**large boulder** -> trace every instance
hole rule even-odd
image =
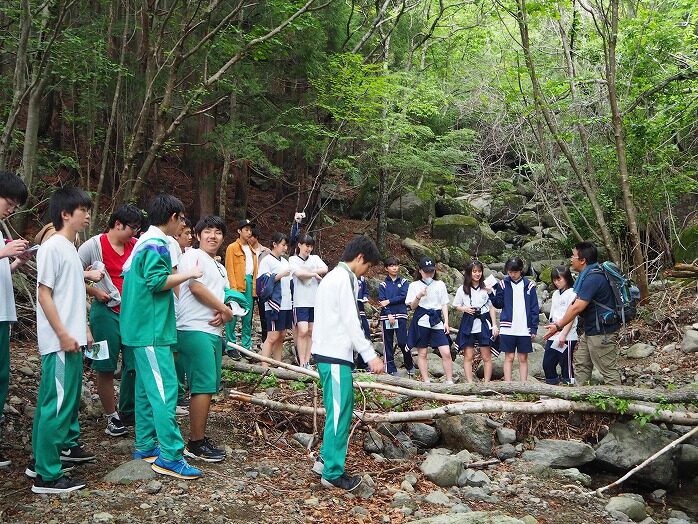
[[[467,250],[460,246],[448,246],[444,248],[448,254],[448,264],[453,267],[460,270],[464,269],[467,264],[471,261],[472,257]]]
[[[405,430],[410,437],[412,441],[417,447],[423,449],[432,448],[439,442],[439,435],[438,431],[434,426],[423,423],[409,423],[405,425]]]
[[[455,293],[457,288],[463,284],[463,275],[460,270],[457,269],[448,265],[439,263],[437,266],[437,277],[444,282],[449,293]]]
[[[478,453],[484,456],[489,456],[493,446],[493,438],[492,431],[487,425],[486,418],[478,415],[464,414],[446,417],[438,419],[437,426],[441,433],[443,442],[450,448],[456,450],[466,450]]]
[[[441,217],[447,215],[469,215],[471,216],[477,214],[475,207],[469,202],[467,196],[453,198],[447,196],[441,198],[435,202],[435,217]]]
[[[403,219],[411,222],[416,227],[420,227],[428,223],[431,215],[431,205],[423,200],[412,191],[398,198],[392,202],[388,210],[388,217],[395,219]]]
[[[684,334],[681,344],[681,350],[685,353],[693,353],[698,352],[698,330],[688,329]]]
[[[530,261],[541,260],[560,259],[564,259],[563,249],[559,242],[551,238],[539,238],[530,241],[523,245],[521,249],[523,257]]]
[[[152,479],[158,476],[152,469],[150,464],[143,460],[132,460],[119,466],[105,475],[103,479],[104,482],[118,484],[129,484],[135,481]]]
[[[527,203],[527,199],[523,196],[511,193],[500,194],[499,196],[491,202],[490,223],[495,226],[502,226],[507,223],[516,218]]]
[[[676,262],[687,263],[691,263],[698,258],[698,224],[695,224],[684,229],[679,235],[674,246],[673,256]]]
[[[435,258],[435,254],[432,249],[422,244],[411,238],[405,238],[401,243],[404,248],[409,252],[413,259],[418,261],[421,257],[426,256],[431,258]]]
[[[365,219],[372,213],[378,201],[377,179],[373,178],[369,178],[361,187],[354,199],[349,210],[349,217],[357,219]]]
[[[410,222],[406,220],[400,219],[387,219],[387,228],[388,232],[395,234],[402,238],[406,238],[413,237],[415,232],[415,226]]]
[[[477,512],[455,513],[444,514],[411,521],[411,524],[526,524],[525,521],[498,512],[476,511]]]
[[[601,466],[613,472],[622,473],[638,465],[671,442],[670,438],[666,436],[658,426],[650,423],[643,425],[634,420],[629,422],[617,422],[612,425],[608,433],[601,441],[596,448],[596,463]],[[667,487],[674,487],[678,481],[677,449],[672,449],[657,458],[633,475],[636,480],[650,486]]]
[[[515,225],[520,232],[530,234],[536,234],[536,227],[540,227],[540,223],[538,214],[533,211],[524,211],[519,213],[514,220]]]
[[[654,353],[656,348],[653,345],[639,342],[630,346],[627,350],[626,355],[628,358],[637,359],[648,357]]]
[[[682,444],[679,456],[679,471],[683,477],[694,477],[698,475],[698,447],[690,444]]]
[[[619,512],[625,515],[634,522],[642,522],[647,516],[644,502],[635,498],[630,496],[621,495],[611,498],[605,508],[609,513],[614,512]]]
[[[437,452],[439,450],[434,450],[427,455],[424,462],[420,465],[420,469],[429,480],[440,486],[445,487],[455,486],[464,469],[463,463],[460,459],[453,455],[449,455]]]
[[[488,194],[480,194],[482,195],[468,196],[467,198],[470,205],[476,210],[477,214],[485,218],[489,218],[491,214],[491,208],[493,200],[492,195]]]
[[[531,462],[555,468],[567,468],[580,466],[594,460],[595,456],[594,448],[584,442],[550,439],[544,439],[537,442],[534,450],[528,450],[523,453],[522,458]]]
[[[533,378],[541,380],[545,379],[542,363],[544,355],[544,347],[535,341],[533,345],[534,351],[528,354],[528,372],[529,380]],[[492,379],[499,380],[504,376],[503,371],[504,355],[501,355],[497,358],[492,359],[493,366],[492,375]],[[512,379],[516,381],[520,379],[518,359],[515,358],[512,373]],[[484,378],[484,368],[481,362],[476,371],[476,375],[480,378]]]
[[[432,238],[445,240],[448,245],[455,245],[470,241],[473,238],[479,236],[479,223],[477,219],[471,216],[458,214],[452,214],[439,217],[435,219],[432,225]]]
[[[497,256],[503,253],[506,247],[505,242],[493,231],[489,225],[481,224],[480,227],[479,236],[471,239],[467,242],[463,244],[463,247],[471,253],[477,256]]]

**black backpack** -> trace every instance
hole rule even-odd
[[[639,288],[636,287],[631,279],[624,275],[618,266],[612,262],[607,261],[601,264],[598,269],[594,269],[595,272],[599,272],[603,274],[608,282],[612,290],[615,303],[613,307],[594,301],[594,303],[597,307],[597,324],[606,325],[614,325],[620,322],[623,325],[637,317],[637,306],[639,302],[640,296]],[[604,310],[599,316],[598,312],[598,307]]]

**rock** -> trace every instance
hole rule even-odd
[[[678,466],[680,474],[685,477],[695,477],[698,473],[698,447],[693,445],[683,443],[681,447],[678,458]]]
[[[509,428],[501,427],[496,430],[497,441],[498,440],[500,444],[512,444],[516,442],[516,430]]]
[[[516,448],[511,444],[504,444],[499,446],[495,447],[494,452],[495,456],[500,460],[503,461],[508,459],[515,458],[517,453]]]
[[[304,504],[307,506],[317,506],[319,503],[319,499],[316,497],[312,497],[304,500]]]
[[[434,426],[422,423],[408,423],[406,426],[406,430],[412,441],[418,448],[425,449],[432,448],[439,442],[439,435],[438,431]]]
[[[441,217],[447,215],[466,215],[473,216],[477,210],[468,200],[468,196],[455,198],[446,196],[440,198],[435,203],[435,213],[436,217]]]
[[[441,433],[443,440],[449,448],[456,450],[466,450],[476,452],[484,456],[489,456],[493,445],[492,431],[487,427],[486,418],[478,415],[465,414],[446,417],[438,419],[437,426]]]
[[[19,372],[23,375],[29,377],[33,377],[34,375],[34,371],[31,367],[27,366],[23,366],[18,369]]]
[[[516,218],[526,204],[527,199],[523,196],[508,192],[506,193],[498,194],[497,198],[491,202],[490,223],[497,226],[501,229],[504,224]]]
[[[413,237],[415,233],[415,229],[414,225],[410,222],[406,220],[400,219],[388,219],[386,227],[388,232],[395,234],[402,238],[408,238]]]
[[[685,353],[693,353],[698,352],[698,330],[691,329],[686,331],[683,337],[681,344],[681,350]]]
[[[432,225],[432,236],[436,239],[445,240],[447,245],[457,245],[468,241],[479,234],[480,225],[477,219],[471,216],[456,214],[451,215],[446,215],[435,219]]]
[[[690,264],[698,257],[698,224],[695,224],[684,229],[678,236],[678,238],[674,245],[674,261]]]
[[[388,218],[407,220],[417,227],[420,227],[428,223],[431,213],[431,205],[423,200],[412,191],[394,200],[388,208]]]
[[[461,486],[482,487],[490,484],[490,479],[484,472],[476,470],[465,469],[458,480],[458,485]]]
[[[496,503],[500,500],[498,497],[490,495],[481,487],[470,487],[468,486],[461,489],[462,497],[463,500],[483,501],[490,503]]]
[[[381,434],[374,430],[370,430],[366,435],[364,440],[363,449],[368,453],[382,453],[384,449],[385,445]]]
[[[662,368],[660,364],[656,362],[652,362],[648,367],[648,369],[651,373],[658,374],[662,371]]]
[[[650,495],[651,500],[656,503],[664,503],[666,499],[667,491],[663,489],[658,489],[653,491]]]
[[[485,218],[489,218],[491,213],[491,206],[493,199],[492,195],[486,194],[472,196],[470,195],[466,196],[469,203],[477,212],[477,213]]]
[[[416,476],[412,474],[409,474],[405,475],[405,482],[407,482],[413,486],[413,487],[417,485],[418,480]]]
[[[569,468],[556,471],[559,475],[571,481],[580,483],[582,486],[589,487],[591,486],[592,480],[590,476],[586,474],[582,473],[576,468]]]
[[[314,445],[315,440],[314,435],[306,433],[296,433],[292,435],[292,438],[303,446],[304,448],[309,449]]]
[[[519,232],[527,234],[535,234],[536,232],[534,228],[540,225],[539,220],[539,216],[536,212],[532,211],[524,211],[519,213],[514,220],[514,222],[519,231]]]
[[[471,510],[467,505],[458,503],[451,507],[450,512],[451,513],[467,513],[471,512]]]
[[[623,473],[639,464],[671,442],[658,426],[648,423],[642,426],[635,420],[627,422],[617,422],[611,425],[608,433],[601,441],[596,448],[596,461],[598,465],[617,473]],[[676,458],[678,450],[672,449],[662,455],[642,469],[635,473],[634,478],[638,481],[654,487],[675,487],[678,477],[678,468]]]
[[[97,512],[99,513],[94,513],[92,517],[92,521],[96,523],[106,523],[113,522],[116,518],[111,514],[107,512]]]
[[[693,521],[684,519],[673,518],[673,517],[668,519],[666,524],[692,524]]]
[[[629,347],[626,354],[627,357],[635,359],[644,358],[653,354],[655,350],[655,347],[649,344],[641,343],[636,343]]]
[[[431,504],[440,505],[450,505],[450,500],[448,496],[443,492],[439,490],[434,490],[429,493],[424,497],[424,501]]]
[[[531,515],[525,515],[522,519],[522,521],[526,524],[538,524],[538,522],[536,518]]]
[[[410,483],[405,480],[401,483],[400,488],[401,490],[407,493],[414,493],[415,491],[414,486]]]
[[[362,477],[362,482],[353,492],[355,495],[364,499],[369,499],[374,495],[375,491],[375,483],[370,475],[367,474]]]
[[[611,498],[605,508],[609,512],[614,511],[618,511],[626,515],[635,522],[639,522],[645,519],[647,516],[644,503],[633,499],[633,498],[622,496],[617,496]]]
[[[691,520],[689,516],[685,513],[682,511],[678,510],[674,510],[672,509],[669,513],[669,517],[671,518],[678,519],[686,521],[690,521]]]
[[[429,517],[423,519],[411,521],[411,524],[526,524],[521,520],[498,512],[476,511],[478,512],[452,513]]]
[[[123,484],[128,484],[134,481],[141,480],[147,480],[155,478],[158,475],[151,469],[151,465],[147,462],[143,460],[132,460],[121,465],[104,476],[103,480],[108,483]]]
[[[551,238],[538,238],[530,241],[524,244],[521,249],[522,254],[528,261],[541,260],[545,260],[563,258],[563,249],[561,245],[558,241]]]
[[[111,450],[115,453],[121,455],[131,455],[135,451],[135,447],[133,441],[125,439],[121,439],[116,443],[111,446]]]
[[[458,269],[463,268],[469,263],[472,257],[467,250],[459,246],[447,246],[445,249],[448,255],[448,264]]]
[[[430,453],[424,462],[420,465],[420,469],[429,480],[442,487],[448,487],[456,485],[463,470],[463,463],[454,456]]]
[[[418,261],[421,257],[426,256],[431,258],[436,259],[435,254],[433,250],[421,244],[415,240],[411,238],[405,238],[401,243],[403,247],[407,250],[415,261]]]
[[[676,351],[677,347],[676,343],[671,343],[662,347],[662,352],[665,353],[670,353]]]
[[[525,451],[522,456],[525,460],[555,468],[565,468],[574,467],[585,464],[594,460],[595,456],[594,448],[585,443],[574,441],[548,439],[544,439],[537,442],[534,450]]]
[[[144,491],[149,494],[156,494],[160,492],[163,486],[161,482],[157,480],[152,480],[144,487]]]
[[[479,235],[471,239],[467,242],[463,244],[464,249],[473,254],[484,259],[488,256],[500,256],[506,248],[505,243],[490,227],[489,225],[481,224],[480,227]]]
[[[544,346],[536,342],[533,345],[534,352],[528,354],[528,367],[529,381],[533,378],[535,379],[544,380],[544,373],[542,364],[544,355]],[[500,357],[492,359],[493,368],[492,375],[492,379],[498,380],[503,378],[503,366],[504,358],[501,354]],[[518,359],[515,359],[512,374],[512,380],[517,381],[520,379]],[[484,369],[481,363],[476,370],[476,374],[479,378],[483,378],[484,374]],[[539,331],[544,333],[544,326],[540,326]]]
[[[370,515],[370,514],[369,510],[363,507],[359,506],[356,506],[351,509],[349,513],[353,515],[357,515],[366,516]]]

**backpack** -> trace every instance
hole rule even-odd
[[[594,301],[597,307],[603,308],[604,312],[597,316],[597,325],[599,322],[603,325],[613,325],[619,322],[625,324],[637,317],[637,306],[640,298],[640,294],[639,290],[629,278],[623,274],[617,265],[612,262],[606,261],[601,264],[594,272],[600,272],[604,275],[612,290],[615,302],[614,307],[610,307],[604,304]]]

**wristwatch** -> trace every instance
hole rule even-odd
[[[556,323],[554,323],[555,328],[556,326],[556,331],[559,332],[561,332],[563,328]]]

